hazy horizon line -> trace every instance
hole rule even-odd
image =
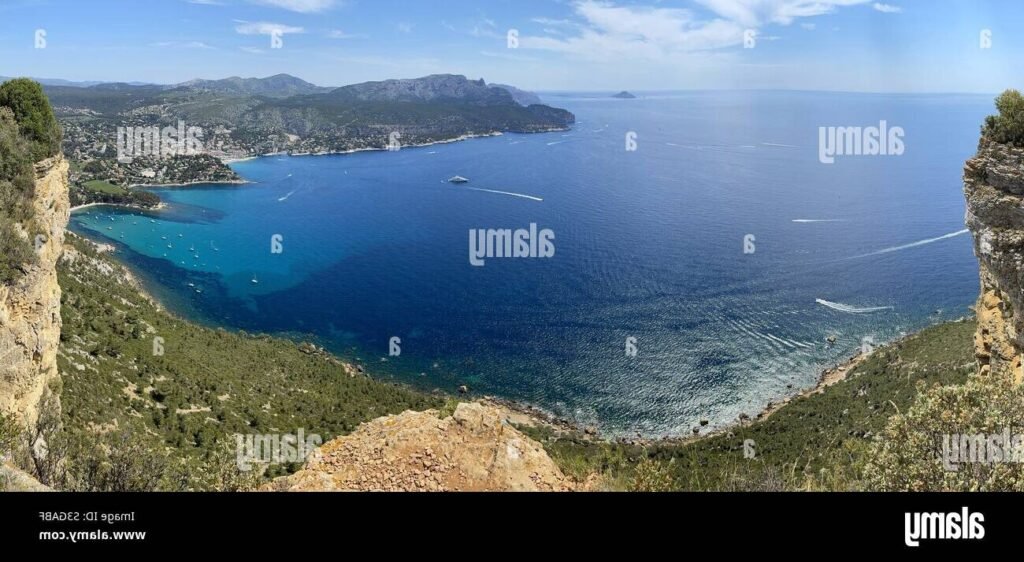
[[[513,84],[507,84],[533,93],[544,94],[564,94],[568,93],[587,94],[603,94],[611,92],[628,91],[634,93],[647,93],[651,94],[689,92],[777,92],[893,95],[990,95],[997,96],[1002,92],[994,91],[932,91],[928,90],[906,91],[892,91],[794,88],[701,88],[687,89],[683,88],[649,89],[610,88],[606,89],[565,89],[521,88]],[[428,76],[449,74],[459,76],[467,76],[459,73],[441,73],[410,78],[390,78],[351,83],[351,84],[323,86],[287,72],[281,72],[261,77],[257,76],[240,76],[234,75],[221,78],[195,78],[180,82],[152,82],[136,80],[102,80],[84,79],[80,80],[60,78],[28,76],[12,76],[2,75],[5,79],[28,78],[39,82],[48,81],[59,81],[71,84],[89,84],[85,86],[70,86],[74,87],[89,87],[108,84],[126,84],[140,86],[175,86],[198,80],[215,81],[231,78],[250,79],[263,79],[280,75],[287,75],[304,81],[317,87],[337,89],[351,85],[390,80],[405,80],[421,78]],[[498,81],[487,81],[489,85],[505,83]]]

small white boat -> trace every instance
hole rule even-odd
[[[251,281],[252,284],[258,284],[258,281],[256,277],[254,276]]]
[[[448,180],[449,183],[458,184],[460,184],[469,183],[470,179],[460,176],[456,175]]]

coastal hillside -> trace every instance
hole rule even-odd
[[[48,458],[28,465],[40,484],[10,466],[4,470],[11,488],[95,491],[310,490],[566,490],[571,486],[540,445],[511,426],[508,413],[493,406],[465,403],[370,378],[362,365],[342,362],[311,343],[297,343],[272,337],[203,328],[171,316],[148,297],[130,273],[110,258],[111,249],[70,234],[58,269],[64,293],[62,312],[64,319],[58,362],[62,374],[59,410],[55,400],[42,401],[38,434],[48,442]],[[239,436],[281,434],[315,434],[325,443],[308,461],[255,463],[251,470],[239,470]],[[11,441],[18,443],[18,433],[7,431]]]
[[[203,182],[237,182],[241,180],[224,161],[281,152],[311,154],[406,147],[476,136],[504,133],[531,133],[568,129],[575,121],[574,115],[566,110],[549,107],[511,87],[490,85],[458,75],[437,75],[414,79],[363,83],[335,89],[321,88],[285,74],[261,79],[198,80],[173,86],[102,84],[88,87],[50,86],[44,88],[65,131],[64,151],[71,162],[72,198],[76,205],[94,202],[128,203],[142,207],[153,207],[159,202],[125,189],[136,184],[173,184]],[[175,127],[197,128],[202,134],[200,152],[195,154],[140,155],[119,162],[117,148],[118,128]],[[520,104],[524,99],[537,104]]]
[[[62,313],[64,320],[58,364],[63,375],[63,430],[59,434],[67,460],[66,468],[42,480],[61,489],[107,489],[119,485],[89,472],[90,463],[130,462],[148,475],[126,483],[128,489],[222,489],[242,485],[237,482],[288,473],[300,465],[295,463],[274,464],[261,474],[239,473],[235,466],[236,434],[318,434],[323,441],[351,432],[361,423],[383,415],[441,407],[445,399],[369,378],[361,366],[341,362],[318,347],[265,336],[204,328],[175,318],[143,294],[131,274],[108,256],[107,249],[72,235],[59,268],[64,295]],[[122,449],[113,443],[131,443],[132,458],[108,458]]]

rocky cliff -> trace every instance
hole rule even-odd
[[[0,412],[11,414],[23,423],[34,424],[38,417],[37,407],[49,384],[58,378],[57,351],[60,338],[61,320],[60,310],[61,292],[57,279],[56,264],[61,253],[70,210],[68,195],[68,163],[59,155],[36,164],[33,231],[44,233],[33,237],[37,258],[34,264],[28,266],[26,274],[10,285],[0,285]]]
[[[981,373],[1008,377],[1019,383],[1024,381],[1021,358],[1024,347],[1024,234],[1024,149],[1002,144],[983,138],[977,154],[967,162],[964,175],[964,189],[967,202],[966,222],[974,237],[975,253],[980,262],[981,294],[977,306],[978,328],[975,339],[975,351],[981,367]]]
[[[397,415],[380,418],[364,424],[351,434],[328,442],[312,454],[305,468],[291,476],[276,480],[269,488],[284,491],[565,491],[571,490],[570,483],[540,445],[510,425],[503,410],[481,403],[460,403],[451,416],[441,419],[435,409],[422,412],[410,411]]]

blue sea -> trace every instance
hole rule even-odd
[[[116,244],[117,254],[173,312],[203,323],[316,341],[381,377],[453,392],[463,383],[477,393],[524,401],[612,435],[679,436],[706,418],[715,428],[815,384],[822,370],[855,354],[865,342],[880,344],[935,323],[966,315],[978,292],[978,272],[970,237],[963,229],[962,163],[974,153],[983,117],[993,111],[991,95],[892,95],[783,92],[642,93],[635,101],[569,93],[547,94],[546,103],[573,111],[579,120],[570,132],[499,136],[417,148],[327,156],[268,156],[231,165],[249,184],[155,189],[170,206],[154,214],[99,206],[74,213],[75,231]],[[831,166],[818,161],[818,127],[876,126],[883,120],[904,130],[905,153],[898,156],[839,156]],[[470,265],[468,235],[471,229],[528,229],[531,225],[554,232],[555,256],[548,258],[491,258],[482,268]],[[456,174],[471,179],[462,186],[445,181]]]

